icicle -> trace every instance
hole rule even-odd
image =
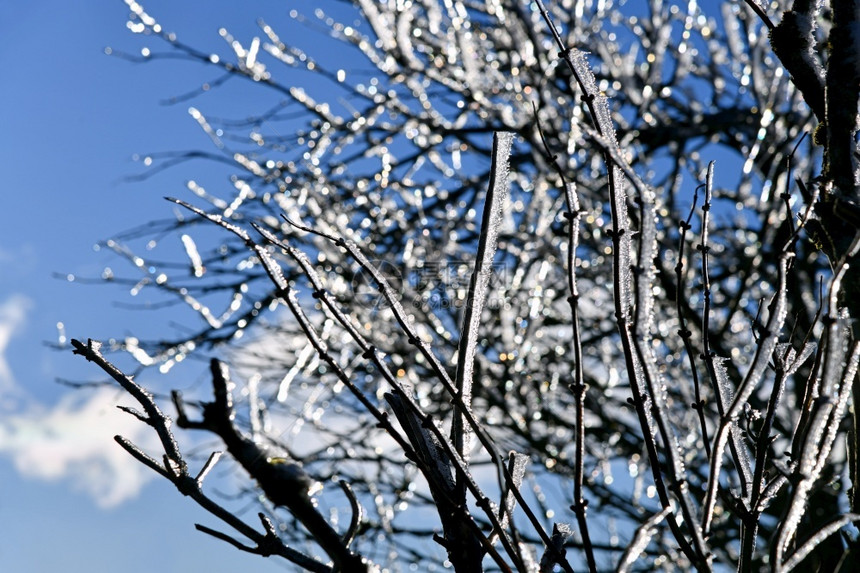
[[[528,456],[511,450],[509,457],[509,472],[511,476],[511,482],[505,484],[506,490],[502,500],[503,509],[500,514],[500,522],[503,528],[507,527],[516,503],[516,499],[513,490],[519,490],[521,486],[525,473],[526,466],[529,460]]]
[[[192,236],[183,233],[180,238],[191,263],[193,274],[197,278],[202,277],[205,272],[205,268],[203,265],[202,260]]]
[[[642,553],[650,543],[657,531],[657,527],[672,510],[672,506],[668,506],[659,512],[653,515],[647,520],[637,529],[633,539],[626,549],[619,562],[617,569],[618,573],[625,573],[630,570]]]

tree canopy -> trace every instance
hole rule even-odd
[[[103,348],[164,371],[189,356],[211,359],[212,392],[156,398],[113,365],[95,342],[74,344],[138,400],[165,450],[146,453],[119,438],[121,445],[235,530],[200,529],[252,553],[282,557],[310,571],[426,568],[448,561],[457,571],[504,570],[792,569],[802,563],[833,571],[855,546],[856,414],[849,409],[860,353],[852,328],[858,297],[855,259],[860,225],[856,139],[859,76],[851,55],[857,2],[672,2],[443,0],[355,0],[290,11],[291,22],[316,30],[320,49],[292,44],[276,23],[259,20],[261,36],[241,39],[222,29],[225,53],[210,53],[186,44],[132,0],[129,29],[140,34],[148,49],[130,60],[187,59],[213,70],[214,80],[177,98],[212,140],[211,149],[163,154],[142,176],[193,159],[225,176],[213,186],[190,180],[173,201],[174,215],[104,242],[132,265],[107,278],[168,307],[181,327],[151,340],[120,336]],[[221,454],[198,460],[178,445],[168,421],[215,436],[235,467],[233,487],[257,503],[262,526],[252,524],[205,487],[204,477]],[[241,97],[227,100],[233,116],[205,111],[227,81],[276,94],[276,106],[247,110]]]

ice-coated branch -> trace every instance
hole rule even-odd
[[[632,540],[627,547],[619,562],[617,570],[620,573],[625,573],[630,570],[646,547],[651,543],[652,539],[657,533],[657,528],[671,511],[671,507],[666,507],[653,515],[643,522],[637,530]]]
[[[701,254],[702,293],[704,301],[702,313],[702,355],[711,383],[718,414],[722,419],[725,415],[727,404],[731,401],[733,392],[726,370],[719,357],[711,350],[710,340],[711,338],[710,327],[712,296],[709,265],[711,248],[709,243],[710,221],[710,213],[712,208],[713,186],[715,162],[711,161],[708,165],[705,184],[705,194],[702,212],[701,242],[696,248]],[[738,424],[735,420],[730,431],[729,446],[733,462],[738,471],[742,499],[748,499],[750,484],[752,477],[749,456],[745,445],[741,439]]]
[[[453,481],[449,486],[448,479],[453,480],[454,475],[466,475],[467,465],[457,454],[452,457],[445,455],[445,451],[456,451],[452,445],[415,402],[410,390],[403,385],[391,371],[381,352],[362,335],[331,295],[324,287],[318,273],[306,255],[273,235],[263,228],[254,226],[271,243],[281,248],[294,259],[310,282],[314,290],[314,297],[323,302],[326,308],[349,334],[359,347],[364,358],[372,362],[384,379],[397,392],[387,394],[386,398],[406,434],[405,438],[391,426],[386,416],[371,405],[357,387],[340,374],[340,367],[326,351],[323,356],[343,381],[374,415],[385,420],[384,426],[403,449],[408,458],[414,462],[434,487],[431,492],[439,505],[440,513],[452,538],[462,543],[472,537],[470,533],[463,535],[462,527],[472,528],[472,534],[477,527],[470,516],[463,510],[464,504],[453,502]],[[487,550],[498,563],[502,559],[493,547],[487,543],[482,534],[476,538],[484,547],[465,552],[455,547],[450,548],[461,556],[481,553]],[[292,296],[289,306],[303,325],[306,334],[314,332]],[[310,335],[319,349],[324,348],[314,335]],[[513,546],[507,546],[508,551],[513,551]],[[472,484],[473,489],[478,485]]]
[[[820,544],[829,537],[844,527],[854,522],[860,521],[860,515],[851,513],[837,517],[814,534],[790,555],[788,557],[784,564],[778,564],[776,570],[780,573],[788,573],[793,570]]]
[[[702,529],[708,535],[712,523],[716,497],[719,487],[719,479],[723,456],[733,428],[744,406],[755,389],[761,383],[770,359],[778,341],[779,334],[785,321],[786,309],[786,285],[789,255],[785,253],[779,259],[779,277],[777,291],[770,307],[770,315],[756,349],[754,357],[747,373],[721,419],[717,433],[715,437],[708,481],[708,486],[704,503]]]
[[[856,138],[860,95],[860,0],[831,0],[833,23],[828,40],[829,56],[827,61],[826,84],[826,146],[823,176],[832,180],[839,195],[853,201],[860,201],[860,163],[856,157],[857,149]],[[855,225],[854,232],[859,232]]]
[[[503,211],[508,194],[509,159],[514,133],[495,133],[493,141],[491,174],[486,194],[477,253],[467,295],[460,334],[455,382],[455,387],[464,410],[471,408],[475,358],[478,347],[483,310],[493,272],[493,261],[497,248],[499,234],[503,219]],[[471,433],[460,409],[455,409],[451,430],[452,442],[463,460],[469,462]],[[458,480],[458,495],[465,496],[465,485]]]
[[[702,186],[696,186],[687,219],[679,220],[678,261],[674,268],[676,284],[675,306],[678,317],[679,327],[677,333],[683,343],[686,352],[691,374],[695,401],[690,406],[696,411],[698,418],[706,455],[710,460],[711,454],[707,423],[705,412],[705,402],[702,397],[701,386],[695,360],[697,354],[692,342],[692,332],[687,326],[687,321],[683,304],[686,294],[684,275],[685,261],[686,256],[687,234],[691,229],[691,222],[696,208],[699,190]]]
[[[774,52],[791,75],[793,82],[801,92],[806,102],[820,122],[825,122],[825,78],[815,35],[818,15],[821,5],[821,0],[795,0],[791,10],[784,12],[781,21],[769,30],[770,43]]]
[[[788,510],[778,529],[773,554],[777,569],[782,566],[801,521],[805,515],[814,486],[821,478],[845,412],[860,362],[860,342],[855,342],[849,357],[845,351],[847,328],[843,320],[831,319],[827,331],[826,347],[819,385],[819,396],[813,406],[808,430],[805,435],[798,462]],[[838,272],[833,283],[838,284]]]
[[[589,112],[591,122],[604,144],[604,162],[607,168],[612,231],[613,287],[616,325],[619,331],[627,373],[661,503],[665,509],[671,503],[660,467],[652,421],[653,415],[664,441],[665,453],[669,459],[671,485],[686,522],[691,524],[696,521],[677,441],[663,407],[663,390],[652,349],[644,346],[651,336],[650,330],[653,294],[651,281],[654,275],[654,244],[656,237],[654,216],[653,193],[648,189],[641,189],[638,198],[642,215],[643,235],[640,239],[638,271],[644,280],[633,278],[633,248],[623,165],[619,157],[617,138],[606,97],[601,94],[584,53],[566,46],[542,1],[538,0],[537,5],[571,74],[582,93],[581,98]],[[710,558],[701,529],[692,527],[692,545],[686,538],[674,516],[671,512],[668,521],[681,550],[700,569],[710,571]],[[651,404],[646,407],[646,393],[650,394]]]
[[[406,336],[409,344],[416,346],[429,364],[433,373],[449,394],[453,405],[462,413],[467,423],[500,471],[503,482],[511,479],[496,446],[487,429],[463,403],[456,391],[452,380],[430,347],[417,333],[395,291],[388,281],[354,242],[287,220],[297,229],[323,237],[346,251],[373,280],[378,290],[388,304],[398,325]],[[449,439],[437,433],[436,424],[428,424],[450,458],[455,462],[460,476],[465,479],[468,489],[476,498],[478,506],[482,509],[496,528],[501,530],[500,524],[489,503],[489,499],[485,496],[470,475],[455,449],[449,449]],[[536,516],[517,489],[512,489],[520,506],[546,546],[552,550],[551,539]],[[557,557],[558,562],[566,571],[570,569],[570,565],[562,555]],[[507,537],[502,536],[503,543]]]
[[[108,374],[142,406],[148,418],[147,422],[157,433],[165,452],[163,466],[120,435],[116,437],[119,444],[134,457],[173,483],[181,493],[194,499],[200,506],[232,527],[255,543],[255,547],[247,547],[223,534],[215,536],[247,551],[265,556],[278,555],[310,571],[329,573],[332,569],[316,560],[287,546],[271,532],[262,535],[232,513],[210,499],[201,489],[203,472],[196,478],[189,473],[188,467],[170,430],[171,420],[162,412],[149,393],[102,356],[99,342],[90,340],[85,344],[76,340],[71,340],[74,352],[93,362]],[[212,534],[212,530],[204,527],[203,531]],[[204,468],[211,466],[211,458]]]
[[[170,199],[240,237],[247,246],[257,254],[270,277],[279,289],[282,297],[323,359],[330,364],[337,375],[400,444],[409,458],[415,461],[431,483],[437,484],[433,494],[446,501],[439,506],[451,540],[460,543],[472,538],[479,544],[467,550],[459,546],[446,547],[456,561],[470,556],[479,560],[486,551],[501,565],[500,556],[483,535],[472,536],[477,529],[471,517],[463,509],[463,501],[455,503],[450,499],[453,492],[443,487],[444,481],[439,479],[440,471],[456,475],[476,497],[479,506],[499,531],[504,531],[488,499],[469,475],[467,462],[461,459],[455,448],[419,407],[410,394],[396,379],[376,348],[366,341],[324,289],[316,272],[304,254],[278,239],[260,226],[255,226],[269,242],[283,249],[295,259],[314,287],[316,295],[360,346],[364,357],[372,360],[389,384],[397,390],[396,400],[388,399],[404,429],[415,427],[411,420],[421,428],[421,432],[407,431],[407,441],[388,423],[387,416],[370,403],[342,371],[339,366],[313,331],[281,269],[266,249],[251,239],[247,232],[216,214],[210,214],[182,201]],[[401,305],[394,297],[394,292],[382,276],[353,245],[350,252],[372,275],[391,304]],[[471,427],[476,429],[483,445],[493,452],[495,447],[472,415],[468,413],[467,420]],[[512,493],[520,502],[533,524],[540,526],[515,488]],[[292,223],[303,230],[329,238],[342,246],[348,245],[345,241]],[[508,554],[515,559],[518,553],[504,534],[502,540]],[[438,449],[447,454],[446,458],[428,457],[427,453]],[[405,313],[399,316],[403,324],[407,324]],[[502,481],[511,477],[505,474]]]
[[[247,437],[236,427],[232,393],[233,386],[227,366],[214,358],[210,364],[214,397],[213,401],[202,405],[202,420],[193,421],[181,410],[178,425],[185,428],[206,430],[220,437],[231,455],[257,483],[267,498],[276,506],[285,507],[310,533],[315,542],[323,548],[339,569],[348,568],[355,571],[368,570],[369,565],[363,557],[352,552],[342,538],[321,514],[310,496],[313,481],[298,462],[274,455],[269,449]],[[175,403],[182,405],[181,399],[175,398]]]
[[[587,520],[587,507],[588,503],[583,494],[585,455],[585,396],[587,389],[584,379],[583,358],[579,312],[579,294],[576,277],[577,263],[576,253],[579,243],[581,217],[583,213],[581,209],[575,184],[567,180],[558,158],[549,145],[537,115],[538,110],[535,105],[535,122],[543,149],[549,164],[558,176],[564,193],[566,209],[564,213],[567,223],[567,276],[569,295],[567,300],[571,310],[573,365],[573,381],[568,385],[574,397],[575,417],[575,433],[576,437],[573,486],[574,503],[572,508],[576,515],[589,568],[592,573],[596,572],[596,563]]]

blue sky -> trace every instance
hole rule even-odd
[[[146,441],[146,430],[113,407],[122,398],[119,392],[107,389],[74,391],[57,383],[57,379],[98,380],[100,374],[69,351],[56,351],[45,344],[58,341],[57,323],[62,322],[69,336],[79,338],[121,335],[154,324],[146,313],[124,311],[111,303],[124,297],[118,289],[82,285],[55,278],[54,273],[96,277],[116,259],[92,248],[98,241],[152,219],[170,216],[171,209],[161,196],[183,193],[183,168],[134,184],[123,179],[142,170],[133,155],[175,149],[204,149],[211,142],[188,115],[188,103],[168,107],[159,103],[218,76],[196,64],[163,62],[140,66],[104,54],[105,46],[136,54],[147,42],[126,30],[128,7],[120,0],[86,2],[46,1],[0,3],[0,66],[5,71],[0,94],[3,219],[0,231],[0,465],[0,571],[233,571],[251,567],[258,571],[283,571],[285,565],[243,553],[193,530],[196,521],[216,528],[221,525],[135,462],[112,442],[115,433]],[[169,30],[191,45],[228,53],[216,30],[223,25],[243,44],[261,34],[255,22],[260,15],[276,26],[291,7],[307,8],[304,2],[200,2],[153,0],[142,4]]]

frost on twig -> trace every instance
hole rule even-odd
[[[806,102],[814,112],[819,121],[825,121],[824,81],[824,72],[817,46],[816,32],[818,15],[821,3],[817,0],[796,0],[793,5],[793,9],[785,12],[780,22],[770,32],[770,41],[774,52],[791,75],[795,84],[802,93]]]
[[[465,304],[458,353],[456,379],[456,388],[461,400],[462,408],[467,409],[471,407],[475,356],[478,346],[479,328],[491,278],[494,272],[493,263],[503,218],[503,211],[508,193],[508,162],[514,135],[510,133],[495,133],[493,141],[493,150],[491,175],[485,200],[476,260]],[[468,462],[470,436],[469,425],[463,421],[463,413],[455,409],[452,430],[452,439],[461,457]]]

